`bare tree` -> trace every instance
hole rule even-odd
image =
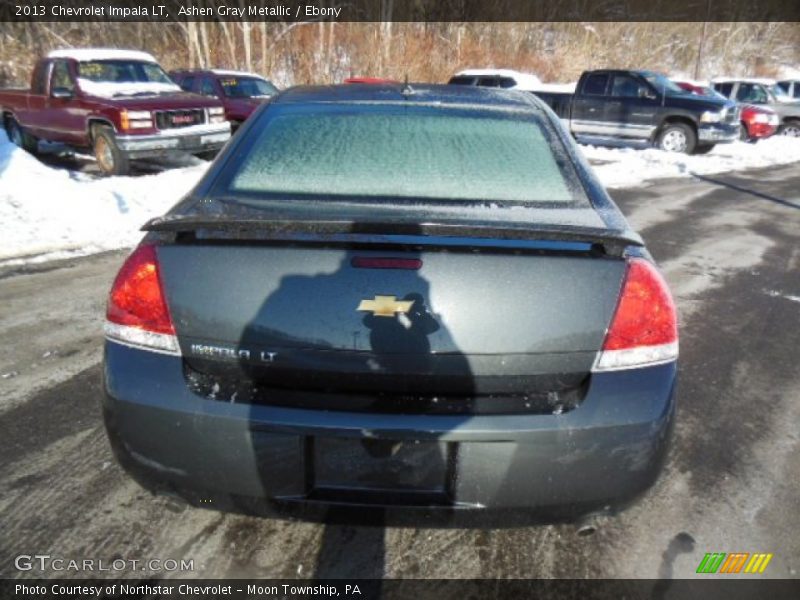
[[[730,22],[683,23],[577,22],[484,23],[393,23],[398,5],[392,0],[380,0],[380,22],[264,22],[184,21],[172,23],[44,23],[0,23],[0,62],[3,78],[11,85],[24,84],[37,57],[57,47],[105,46],[143,49],[154,54],[169,68],[202,66],[259,69],[264,75],[278,77],[282,84],[339,80],[348,75],[378,75],[402,79],[406,74],[415,81],[444,81],[461,67],[502,66],[537,73],[544,81],[574,81],[583,69],[604,67],[649,68],[673,74],[684,73],[698,76],[759,74],[765,76],[776,75],[780,66],[800,63],[800,24],[777,22]],[[194,0],[197,6],[206,6],[209,0]]]

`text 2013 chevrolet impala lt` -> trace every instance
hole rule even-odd
[[[647,488],[659,471],[671,428],[678,347],[675,309],[669,292],[638,235],[630,229],[551,110],[530,94],[448,86],[355,85],[291,89],[278,95],[249,119],[194,190],[165,216],[147,223],[148,234],[122,267],[110,293],[106,323],[104,412],[110,439],[121,463],[147,487],[230,497],[313,503],[422,506],[450,509],[575,507],[581,510],[620,503]]]

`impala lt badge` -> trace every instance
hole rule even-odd
[[[356,310],[358,311],[371,312],[377,317],[393,317],[398,314],[403,314],[409,312],[414,303],[414,300],[397,300],[395,296],[377,295],[371,300],[362,300]]]
[[[249,361],[254,357],[261,362],[271,363],[276,361],[277,352],[265,351],[252,352],[248,349],[239,347],[202,344],[195,343],[190,346],[191,354],[208,358]]]

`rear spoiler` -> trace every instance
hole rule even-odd
[[[643,240],[634,231],[504,222],[495,224],[385,221],[356,221],[343,220],[238,218],[189,215],[171,215],[152,219],[142,227],[143,231],[191,234],[194,239],[215,240],[291,241],[309,243],[334,243],[347,244],[360,243],[398,245],[417,245],[528,248],[545,248],[583,250],[598,249],[611,256],[622,256],[628,246],[643,246]]]

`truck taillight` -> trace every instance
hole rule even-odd
[[[628,261],[627,269],[619,301],[601,351],[596,360],[593,371],[607,371],[639,367],[664,363],[675,360],[678,355],[678,338],[676,310],[665,280],[651,263],[641,258],[633,258]]]
[[[105,332],[109,339],[133,346],[171,354],[179,354],[179,348],[160,278],[156,247],[151,245],[141,245],[126,259],[115,280],[108,299]]]

